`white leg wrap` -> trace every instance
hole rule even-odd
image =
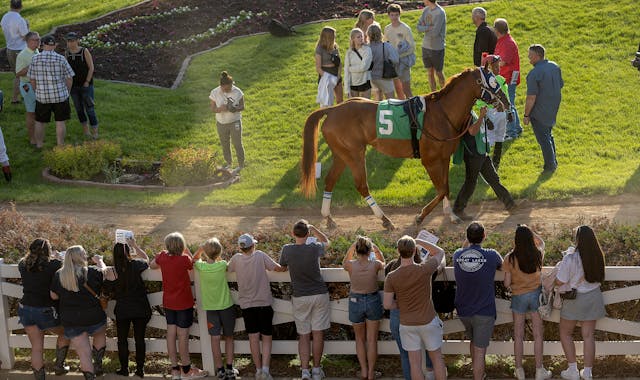
[[[446,215],[450,215],[452,212],[450,202],[447,196],[446,198],[443,198],[443,211]]]
[[[328,192],[326,190],[323,195],[323,199],[321,211],[321,216],[326,217],[330,216],[330,209],[332,196],[332,192]]]
[[[379,217],[377,218],[381,218],[385,215],[381,209],[377,204],[373,197],[371,195],[367,197],[366,196],[365,200],[372,210],[375,216]]]

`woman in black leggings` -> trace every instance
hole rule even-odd
[[[149,260],[147,254],[139,248],[134,238],[129,238],[126,244],[116,243],[113,250],[114,264],[115,270],[107,271],[106,280],[114,286],[116,304],[115,310],[120,368],[116,373],[123,376],[129,376],[128,361],[129,356],[128,341],[130,326],[133,325],[136,351],[136,369],[135,374],[140,377],[144,377],[145,345],[145,336],[146,328],[151,316],[151,310],[141,273],[149,267]],[[131,258],[130,247],[135,250],[135,258]]]

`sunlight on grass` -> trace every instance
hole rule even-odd
[[[314,201],[304,199],[297,188],[304,121],[315,108],[316,77],[313,67],[313,51],[318,34],[325,22],[299,27],[297,37],[280,39],[265,35],[237,39],[228,46],[194,58],[182,85],[177,91],[147,88],[97,81],[96,99],[102,137],[119,142],[128,156],[158,160],[172,148],[186,146],[219,148],[214,116],[209,109],[208,93],[217,86],[219,73],[227,69],[245,94],[247,110],[243,113],[243,131],[247,163],[240,182],[226,189],[199,193],[177,193],[109,191],[49,185],[40,180],[41,154],[32,152],[26,140],[23,108],[9,105],[5,108],[3,130],[16,176],[11,186],[2,186],[1,200],[99,204],[174,205],[318,207],[324,181],[318,181],[319,194]],[[577,195],[612,194],[640,190],[640,142],[636,137],[636,124],[638,72],[628,64],[637,46],[635,30],[636,0],[602,3],[596,0],[556,2],[541,0],[498,0],[484,4],[491,20],[499,16],[509,19],[513,35],[519,44],[523,80],[518,89],[517,106],[522,115],[526,88],[524,78],[531,68],[526,57],[528,44],[541,42],[547,49],[548,58],[560,63],[565,81],[563,100],[554,133],[558,150],[559,169],[551,179],[538,178],[542,165],[541,154],[530,127],[526,127],[523,137],[507,145],[500,168],[502,182],[516,197],[534,199],[563,199]],[[369,150],[367,164],[371,194],[383,205],[421,205],[434,196],[433,187],[419,161],[393,159]],[[447,7],[448,25],[445,75],[450,76],[471,65],[474,28],[470,21],[471,5]],[[364,205],[347,168],[334,190],[334,206]],[[347,36],[355,20],[337,20],[328,22],[337,29],[338,42],[343,53],[348,45]],[[426,72],[418,63],[413,70],[413,86],[415,94],[427,92]],[[450,189],[454,197],[463,181],[464,167],[452,166],[450,173]],[[75,118],[68,123],[68,143],[82,142],[80,126]],[[480,180],[472,200],[495,199],[495,194]],[[321,138],[319,157],[325,175],[333,158]],[[403,20],[412,26],[416,24],[420,11],[403,12]],[[47,128],[46,147],[51,148],[54,141],[53,126]],[[1,74],[0,82],[3,88],[9,88],[10,74]],[[383,14],[379,19],[384,26],[389,22]],[[117,1],[101,3],[105,7]]]

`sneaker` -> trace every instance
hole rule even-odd
[[[543,367],[536,369],[535,380],[546,380],[551,378],[552,377],[552,373],[551,371],[546,369]]]
[[[561,377],[566,380],[580,380],[580,374],[578,370],[567,369],[562,371],[561,372]]]
[[[271,374],[269,373],[262,372],[262,379],[260,380],[273,380],[273,378]]]
[[[584,373],[584,369],[579,371],[580,377],[581,379],[586,380],[592,380],[592,374],[585,375]]]
[[[515,373],[514,374],[516,379],[519,380],[525,380],[525,373],[523,368],[521,367],[519,367],[515,369]]]
[[[432,370],[427,370],[425,374],[425,379],[428,380],[435,380],[435,372]]]
[[[196,367],[192,366],[188,373],[183,373],[181,378],[182,380],[203,378],[208,376],[208,372],[200,369]]]
[[[315,368],[312,372],[312,380],[322,380],[325,376],[324,372],[323,371],[320,367],[316,373]]]
[[[226,376],[226,372],[223,367],[222,369],[217,369],[217,375],[218,379],[223,380],[224,380]]]
[[[255,379],[258,380],[263,380],[264,378],[264,374],[262,370],[263,369],[257,369],[255,373]]]
[[[171,379],[174,380],[181,380],[181,371],[178,367],[178,369],[171,369]]]
[[[311,380],[311,376],[308,370],[302,370],[301,380]]]
[[[237,369],[233,368],[231,369],[226,369],[225,372],[225,379],[228,380],[235,380],[237,374],[238,376],[239,372]]]

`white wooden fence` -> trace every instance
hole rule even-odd
[[[15,348],[31,348],[26,335],[14,333],[22,328],[16,315],[11,315],[8,306],[9,298],[21,299],[22,295],[22,285],[7,282],[6,279],[19,279],[20,275],[16,265],[6,265],[0,257],[0,359],[3,369],[11,369],[14,363],[14,356],[13,352]],[[620,341],[597,341],[597,353],[611,355],[640,355],[640,339]],[[597,322],[597,330],[640,337],[640,322],[603,318]],[[603,292],[605,305],[640,299],[640,284]],[[618,267],[606,267],[606,281],[640,281],[640,267]],[[190,339],[190,352],[201,353],[204,369],[214,371],[214,367],[211,350],[211,340],[207,339]],[[274,298],[274,325],[293,321],[291,301]],[[348,300],[344,298],[331,302],[331,322],[350,326],[348,318]],[[325,353],[355,355],[355,341],[325,341]],[[510,301],[496,298],[497,316],[496,325],[512,323]],[[443,354],[468,354],[469,341],[460,340],[445,340],[443,348]],[[273,354],[297,354],[297,340],[273,340]],[[349,282],[348,274],[344,270],[337,268],[327,268],[322,270],[322,276],[326,282]],[[198,320],[192,327],[190,332],[193,337],[207,337],[206,316],[198,303]],[[512,354],[513,346],[512,341],[492,341],[487,353],[508,355]],[[166,352],[166,341],[162,338],[147,338],[147,352]],[[563,355],[562,349],[559,341],[545,341],[544,355]],[[461,322],[456,318],[444,322],[444,333],[449,334],[464,331]],[[397,354],[396,341],[378,341],[379,354]],[[166,329],[166,320],[161,316],[154,313],[148,326],[160,329]],[[270,272],[269,277],[272,282],[290,282],[289,272],[280,273]],[[250,354],[249,341],[235,341],[235,353]],[[161,281],[161,271],[148,270],[142,275],[146,281]],[[149,303],[153,306],[162,304],[162,292],[148,294]],[[107,342],[107,350],[117,351],[116,337],[108,337]],[[55,336],[45,336],[45,348],[55,349]],[[194,279],[194,294],[200,299],[199,277],[196,272]],[[525,342],[525,355],[533,355],[533,342]],[[559,310],[554,310],[548,321],[559,322]],[[244,321],[240,317],[236,323],[236,331],[244,330]],[[381,331],[389,332],[389,322],[386,318],[381,324]],[[111,301],[106,314],[113,319],[114,301]],[[454,278],[452,267],[447,267],[447,278]],[[228,277],[229,282],[235,282],[235,274],[231,273]],[[499,271],[495,281],[501,281],[504,275]],[[133,339],[129,339],[130,350],[135,350]],[[582,350],[582,344],[575,344],[579,355]],[[235,300],[238,295],[232,292]]]

